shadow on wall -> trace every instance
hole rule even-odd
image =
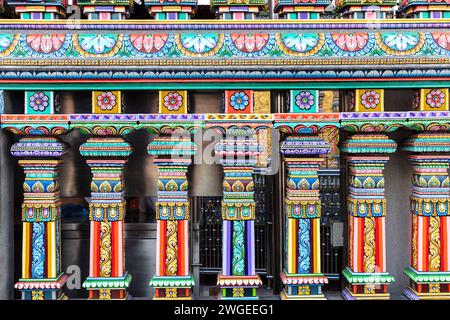
[[[409,153],[399,150],[402,141],[412,133],[405,131],[400,131],[390,136],[399,144],[397,151],[389,157],[390,159],[385,169],[385,184],[388,210],[386,221],[386,241],[387,269],[390,274],[395,278],[395,282],[388,287],[393,299],[400,298],[403,289],[407,287],[409,283],[408,278],[403,274],[403,270],[409,265],[410,257],[410,203],[412,166],[407,157]]]

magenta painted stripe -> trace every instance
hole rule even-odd
[[[247,275],[254,275],[256,274],[255,269],[255,243],[254,224],[254,220],[248,220],[247,223],[246,231],[247,235]]]
[[[226,220],[223,220],[223,229],[222,250],[222,266],[223,270],[222,271],[223,275],[231,275],[231,271],[230,269],[231,263],[230,240],[230,221]]]

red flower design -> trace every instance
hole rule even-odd
[[[366,33],[351,33],[347,34],[332,34],[332,36],[333,40],[338,47],[344,51],[353,52],[361,50],[365,47],[368,41],[368,34]]]
[[[166,42],[168,38],[168,34],[130,34],[130,38],[131,42],[136,49],[141,52],[148,53],[153,53],[157,52],[162,49]]]
[[[259,51],[265,47],[269,39],[269,34],[231,34],[231,38],[234,44],[239,51],[250,53]]]
[[[35,51],[47,54],[55,51],[59,50],[64,42],[65,38],[65,34],[31,34],[27,36],[26,40],[29,46]]]
[[[450,50],[450,33],[448,32],[435,32],[431,34],[434,40],[438,45],[444,49],[449,50]]]
[[[445,102],[445,95],[441,90],[437,89],[436,89],[429,92],[426,97],[426,103],[432,108],[440,108]]]

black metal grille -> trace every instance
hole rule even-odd
[[[197,207],[201,210],[200,223],[200,256],[201,270],[203,273],[216,272],[221,269],[222,228],[221,209],[221,203],[222,197],[196,197]],[[255,262],[258,273],[270,273],[272,270],[272,262],[269,255],[270,249],[273,245],[272,215],[273,209],[272,184],[267,182],[268,176],[254,175],[255,189],[256,212],[255,229]]]
[[[336,223],[342,222],[341,205],[340,170],[324,170],[319,173],[320,183],[320,194],[322,206],[321,231],[321,249],[322,257],[321,261],[322,272],[331,278],[338,278],[341,271],[342,257],[342,246],[334,246],[332,239],[333,225]]]
[[[201,213],[200,218],[200,246],[199,250],[200,254],[201,271],[206,272],[216,272],[221,269],[222,230],[221,205],[222,197],[196,197],[197,204],[197,208],[199,208]]]
[[[269,253],[273,245],[273,225],[272,221],[273,217],[272,213],[273,211],[273,200],[272,183],[267,183],[271,176],[254,175],[256,208],[255,235],[255,244],[256,248],[255,257],[256,258],[255,265],[258,272],[263,273],[271,274],[272,270],[272,262]]]

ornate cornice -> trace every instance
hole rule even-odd
[[[18,20],[0,20],[0,82],[45,81],[114,81],[125,80],[129,82],[146,81],[278,81],[323,80],[331,81],[410,80],[450,80],[450,19],[433,20],[395,19],[391,20],[330,20],[294,21],[284,20],[233,21],[226,20],[169,22],[165,23],[143,20],[106,21],[101,23],[85,20],[30,22]]]

